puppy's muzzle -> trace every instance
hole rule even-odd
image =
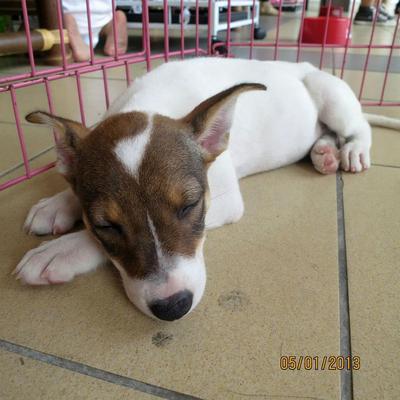
[[[149,304],[149,308],[154,315],[161,320],[170,321],[176,320],[181,318],[188,313],[192,306],[193,298],[193,293],[188,290],[184,290],[179,292],[178,292],[171,296],[161,300],[157,300]]]

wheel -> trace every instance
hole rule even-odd
[[[261,40],[265,38],[266,36],[266,30],[263,28],[259,27],[255,27],[254,30],[254,39],[259,40]]]
[[[212,39],[212,45],[213,51],[212,49],[213,54],[218,55],[222,55],[224,56],[228,54],[227,46],[223,45],[218,46],[214,51],[214,44],[219,44],[223,43],[219,40],[217,39]]]

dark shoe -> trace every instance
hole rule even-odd
[[[373,22],[375,17],[376,9],[377,8],[372,7],[368,7],[360,6],[360,7],[354,19],[354,23],[357,24],[368,24]],[[376,18],[376,23],[379,24],[384,24],[388,21],[387,17],[380,13],[379,12]]]

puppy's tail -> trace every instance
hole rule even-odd
[[[377,126],[389,129],[397,130],[400,131],[400,119],[392,118],[380,115],[374,114],[364,113],[364,115],[368,122],[371,126]]]

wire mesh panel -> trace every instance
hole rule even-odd
[[[86,0],[81,2],[80,21],[87,29],[85,55],[77,57],[74,28],[67,17],[67,0],[38,0],[34,3],[21,0],[20,6],[9,12],[13,28],[0,35],[0,103],[2,110],[2,133],[15,147],[0,150],[0,190],[4,189],[34,176],[54,166],[53,155],[45,162],[44,154],[50,153],[55,143],[49,133],[25,123],[24,118],[27,112],[39,109],[76,119],[89,126],[97,122],[113,100],[139,75],[163,62],[190,57],[207,56],[249,58],[298,62],[307,61],[348,81],[364,106],[400,106],[400,39],[398,15],[384,26],[380,26],[377,12],[369,24],[362,26],[352,25],[359,5],[354,1],[339,7],[331,0],[322,5],[318,2],[298,0],[271,0],[277,15],[265,16],[260,14],[265,4],[254,0],[108,0],[109,14],[104,28],[97,30],[97,2]],[[42,134],[49,137],[44,146],[37,148],[35,138]],[[120,38],[126,25],[128,29],[128,41],[121,50]],[[96,46],[99,37],[103,42]],[[379,0],[376,9],[382,4]]]

